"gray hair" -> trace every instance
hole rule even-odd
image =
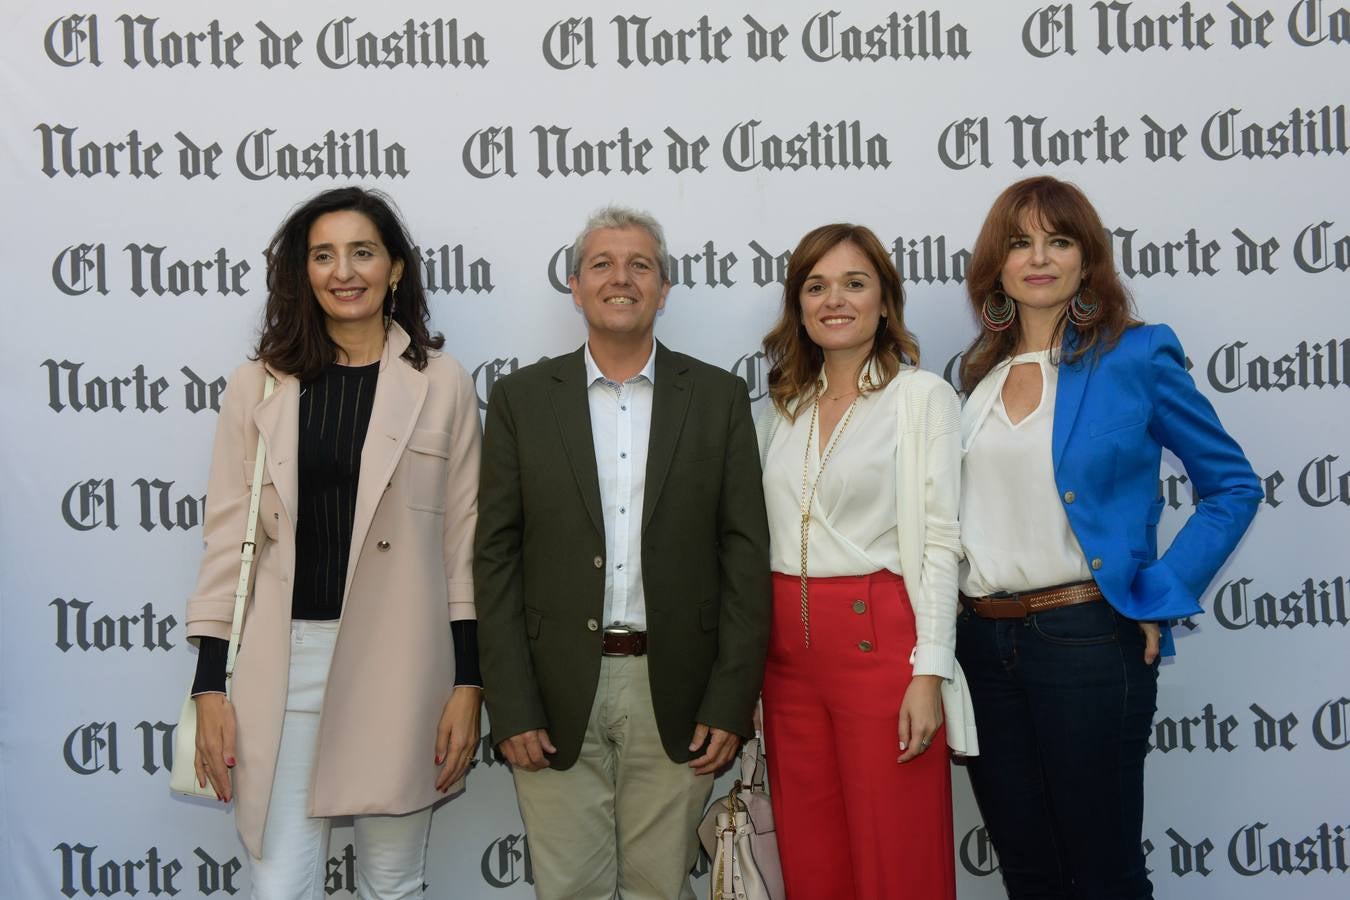
[[[630,208],[618,206],[608,206],[598,210],[591,215],[571,246],[572,263],[570,275],[579,278],[583,248],[586,240],[592,233],[600,229],[638,227],[646,230],[656,243],[658,268],[663,283],[670,281],[668,270],[668,251],[662,226],[654,217],[647,213]]]

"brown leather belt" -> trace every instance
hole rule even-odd
[[[602,637],[602,656],[644,656],[647,651],[647,633],[643,631],[635,631],[625,627],[611,627],[604,630]]]
[[[976,615],[988,619],[1003,619],[1024,618],[1030,615],[1052,609],[1103,600],[1103,596],[1095,581],[1090,580],[1038,590],[1016,593],[1001,593],[984,597],[970,597],[961,593],[961,602]]]

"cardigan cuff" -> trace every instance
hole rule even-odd
[[[953,651],[935,646],[916,646],[911,656],[913,668],[912,675],[936,675],[948,680],[953,679],[955,674],[955,659]]]

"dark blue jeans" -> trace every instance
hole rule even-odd
[[[1143,663],[1144,638],[1137,624],[1102,601],[1054,609],[1022,619],[983,620],[963,608],[958,619],[957,657],[969,682],[981,751],[967,766],[974,792],[996,853],[1010,900],[1150,900],[1153,896],[1141,849],[1144,757],[1156,703],[1157,666]]]

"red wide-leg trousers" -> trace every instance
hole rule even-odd
[[[955,879],[950,770],[944,730],[939,731],[928,750],[906,764],[897,764],[899,709],[913,672],[909,659],[916,642],[915,620],[902,577],[884,571],[865,576],[809,579],[810,647],[805,646],[800,610],[800,578],[774,573],[773,626],[763,691],[764,728],[776,829],[788,900],[955,900]]]

